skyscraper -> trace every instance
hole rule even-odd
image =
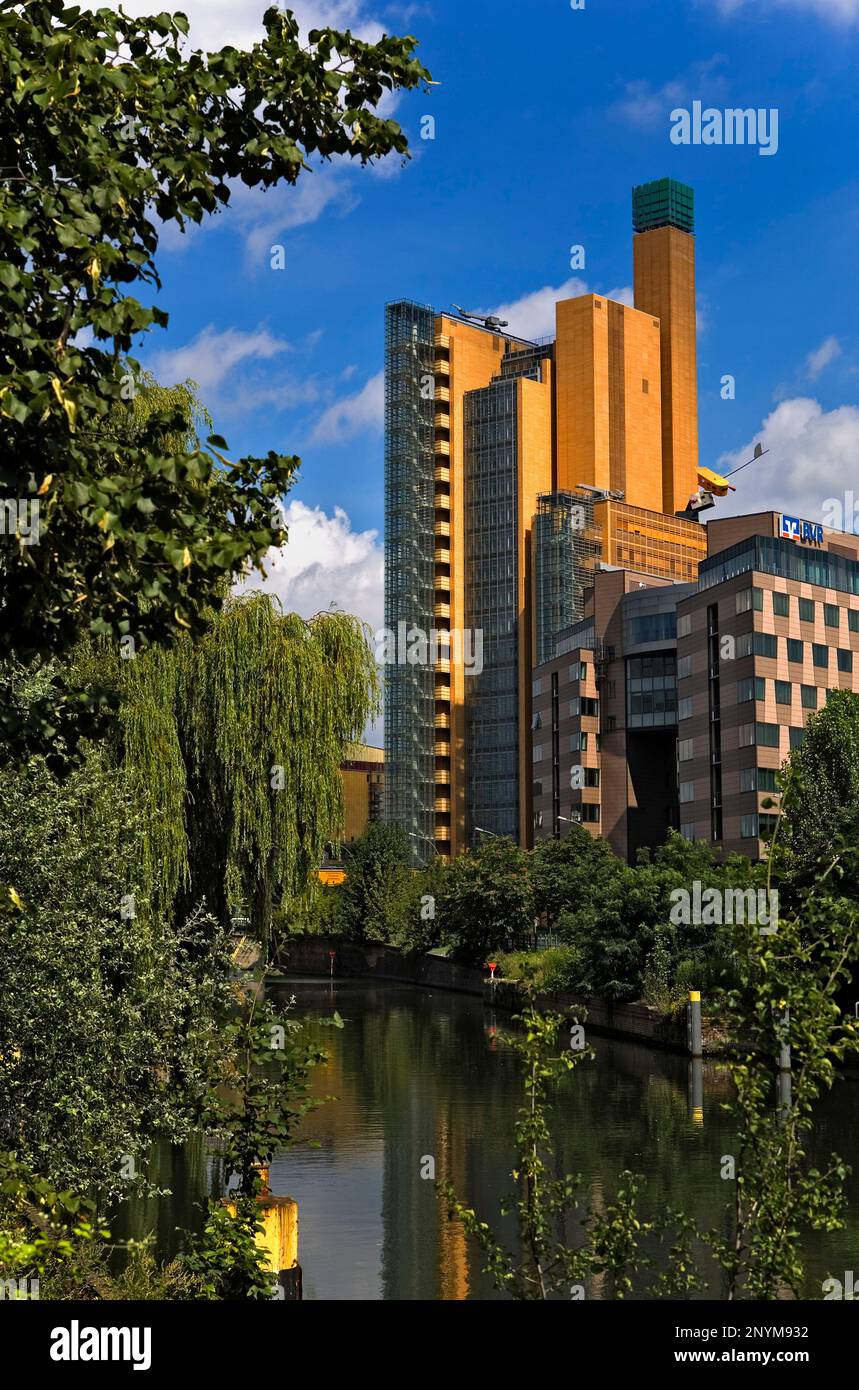
[[[386,819],[402,826],[412,839],[416,858],[456,854],[489,832],[531,843],[533,824],[531,752],[532,666],[550,653],[555,621],[565,626],[580,615],[586,571],[600,564],[639,566],[643,557],[668,579],[693,579],[706,548],[698,523],[676,517],[698,485],[691,190],[664,180],[634,191],[636,308],[590,294],[557,303],[555,341],[537,344],[504,332],[497,320],[443,313],[403,300],[386,306],[386,440],[385,627],[397,639],[396,656],[385,668]],[[535,599],[533,523],[550,546],[555,525],[554,569]],[[563,527],[580,512],[587,515],[588,536],[569,537]],[[451,648],[419,640],[435,630],[451,633]],[[576,562],[569,565],[557,545],[566,534]]]
[[[633,191],[633,215],[634,301],[637,309],[658,319],[661,344],[662,494],[661,509],[668,513],[682,510],[697,486],[698,451],[694,194],[691,188],[672,179],[662,179],[636,187]],[[656,499],[645,505],[657,507]]]

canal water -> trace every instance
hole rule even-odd
[[[513,1127],[522,1096],[522,1076],[509,1041],[510,1016],[490,1013],[479,999],[393,983],[295,978],[281,994],[295,999],[293,1011],[330,1055],[327,1065],[315,1069],[314,1092],[332,1098],[305,1119],[299,1145],[276,1156],[271,1169],[272,1190],[298,1200],[300,1254],[306,1299],[338,1300],[487,1299],[498,1296],[480,1268],[481,1254],[447,1217],[427,1173],[432,1158],[437,1176],[452,1179],[460,1196],[513,1245],[513,1219],[498,1220],[499,1199],[512,1188]],[[733,1152],[729,1119],[721,1108],[730,1087],[719,1064],[705,1062],[703,1124],[693,1116],[689,1098],[689,1064],[686,1058],[621,1041],[591,1036],[596,1057],[584,1060],[561,1082],[552,1109],[555,1175],[580,1174],[582,1201],[597,1210],[615,1194],[618,1173],[627,1168],[641,1175],[643,1215],[682,1208],[706,1227],[722,1225],[733,1185],[720,1177],[724,1156]],[[852,1072],[820,1104],[811,1151],[821,1167],[833,1150],[854,1167],[845,1229],[809,1238],[807,1297],[821,1299],[823,1279],[853,1270],[859,1282],[859,1074]],[[162,1247],[172,1245],[171,1231],[189,1219],[191,1200],[203,1197],[208,1180],[205,1156],[196,1148],[173,1155],[173,1168],[160,1176],[175,1194],[135,1214],[134,1227],[158,1226]],[[709,1297],[721,1297],[718,1271],[701,1264],[712,1283]],[[346,1022],[342,1030],[323,1025],[336,1009]],[[586,1297],[606,1297],[606,1290],[593,1283]],[[660,1249],[647,1247],[658,1263]]]

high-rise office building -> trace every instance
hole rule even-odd
[[[633,192],[634,301],[637,309],[658,319],[661,345],[661,420],[663,488],[661,505],[654,499],[644,504],[669,513],[682,510],[697,486],[698,449],[694,190],[669,178],[638,186]]]
[[[459,853],[485,833],[508,834],[528,845],[533,834],[531,667],[551,651],[554,637],[582,612],[586,574],[598,564],[646,567],[673,580],[692,580],[706,548],[701,526],[673,513],[685,508],[698,483],[694,335],[694,267],[690,190],[665,180],[668,222],[658,222],[662,205],[635,189],[636,308],[590,294],[557,303],[555,341],[535,344],[504,332],[496,320],[476,321],[406,301],[388,304],[386,315],[386,445],[385,627],[397,640],[397,658],[385,667],[386,816],[412,836],[416,858]],[[450,650],[429,644],[424,658],[404,650],[417,634],[435,630],[451,632]],[[587,520],[570,565],[559,533],[581,509]],[[537,554],[548,557],[554,544],[554,567],[534,575]],[[538,552],[532,546],[532,524],[541,536]],[[659,301],[667,317],[667,329],[654,306]]]
[[[638,848],[660,844],[671,827],[722,852],[761,858],[772,824],[779,769],[832,689],[859,690],[859,538],[802,519],[771,512],[710,522],[705,529],[710,549],[695,583],[679,584],[629,569],[597,571],[581,618],[557,639],[554,655],[535,669],[532,751],[535,838],[564,838],[573,822],[606,839],[619,856],[634,861]]]

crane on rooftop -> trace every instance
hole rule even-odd
[[[462,318],[474,322],[480,323],[487,329],[501,329],[508,326],[508,321],[504,321],[494,315],[486,315],[465,310],[460,306],[454,303],[452,306]]]

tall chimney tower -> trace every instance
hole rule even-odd
[[[661,366],[663,512],[672,513],[683,510],[697,488],[698,448],[694,209],[694,189],[667,177],[633,188],[634,307],[660,320]]]

